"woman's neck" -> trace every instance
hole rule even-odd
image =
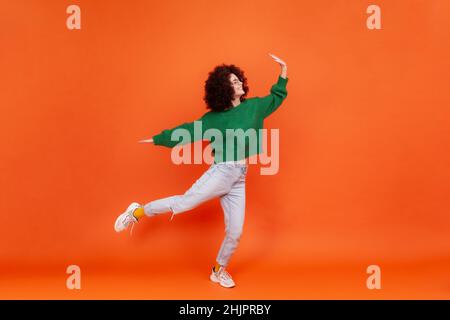
[[[237,99],[236,97],[233,101],[232,99],[232,103],[233,107],[235,107],[239,105],[241,103],[240,98],[239,96]]]

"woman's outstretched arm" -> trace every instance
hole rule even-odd
[[[192,122],[187,122],[180,125],[174,128],[170,129],[164,130],[160,133],[152,136],[152,138],[141,140],[140,139],[139,143],[152,143],[155,145],[159,145],[167,147],[172,148],[179,144],[183,145],[189,143],[197,141],[202,139],[202,133],[196,135],[195,128],[195,123],[198,122],[198,126],[202,126],[204,118],[203,119],[203,115],[201,118]]]

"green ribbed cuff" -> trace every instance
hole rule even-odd
[[[152,137],[153,139],[154,146],[155,145],[162,145],[162,139],[161,135],[156,135]]]
[[[287,83],[289,78],[287,77],[286,79],[282,77],[280,76],[282,75],[279,75],[277,83],[278,84],[285,87]]]

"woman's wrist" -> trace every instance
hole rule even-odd
[[[287,68],[286,66],[282,66],[281,71],[280,77],[281,75],[281,77],[286,79],[287,77]]]

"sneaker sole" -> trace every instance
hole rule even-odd
[[[119,227],[120,221],[124,213],[120,214],[122,215],[118,215],[120,216],[116,219],[114,227],[115,231],[118,233],[124,230],[125,229],[119,229]]]

